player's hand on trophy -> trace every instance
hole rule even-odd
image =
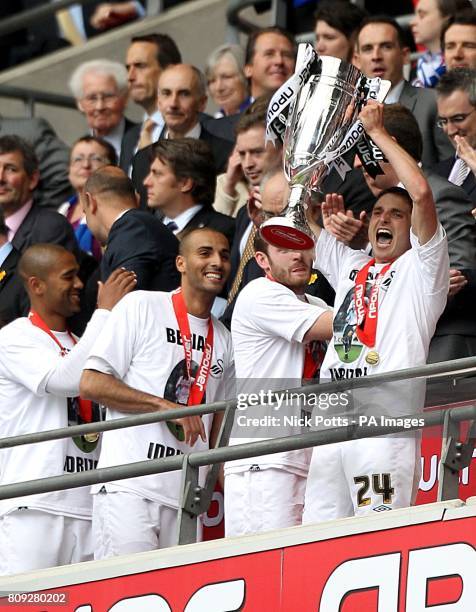
[[[337,239],[346,244],[350,244],[364,228],[366,219],[366,215],[365,210],[361,212],[359,218],[354,217],[353,211],[349,210],[345,210],[343,197],[339,194],[333,193],[327,195],[321,207],[323,224],[325,229]]]
[[[379,132],[384,130],[383,115],[383,104],[377,102],[377,101],[370,99],[363,108],[359,114],[359,118],[366,132],[370,136],[375,132]]]
[[[100,281],[98,283],[98,290],[97,307],[101,309],[111,310],[125,295],[134,289],[137,283],[137,278],[135,272],[127,270],[123,268],[119,268],[112,272],[108,279],[104,283]]]

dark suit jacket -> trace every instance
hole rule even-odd
[[[142,184],[149,172],[152,158],[152,144],[137,152],[133,159],[132,166],[132,179],[135,189],[140,195],[140,204],[141,208],[147,208],[147,192]],[[202,126],[200,139],[208,143],[212,151],[215,161],[215,165],[217,174],[225,171],[229,156],[233,148],[233,143],[213,135],[206,129]]]
[[[240,113],[219,118],[215,118],[208,115],[202,114],[200,117],[201,124],[212,134],[230,142],[235,143],[236,139],[235,128],[241,115]]]
[[[448,138],[436,124],[437,113],[436,98],[434,90],[426,88],[418,88],[411,85],[405,81],[399,102],[413,113],[418,123],[423,139],[423,145],[422,164],[425,169],[430,168],[440,161],[450,156],[454,150]]]
[[[0,266],[0,272],[1,276],[0,285],[0,327],[9,323],[18,317],[27,315],[29,305],[29,300],[20,277],[16,273],[16,268],[21,255],[17,250],[13,249],[5,260]]]
[[[192,218],[185,227],[184,230],[177,235],[178,238],[193,229],[205,227],[209,227],[223,233],[227,238],[231,247],[233,241],[235,229],[235,219],[227,215],[218,212],[210,206],[203,206]]]
[[[68,178],[69,156],[69,150],[66,146],[56,135],[52,127],[46,120],[39,118],[6,118],[0,116],[0,136],[14,134],[26,140],[33,146],[39,162],[40,182],[35,192],[35,202],[41,206],[47,207],[55,210],[71,196],[73,191]]]
[[[448,304],[438,322],[435,333],[435,337],[452,335],[469,336],[476,336],[476,318],[474,314],[474,305],[476,298],[476,225],[470,211],[473,205],[469,198],[462,188],[451,183],[435,173],[428,173],[427,178],[433,193],[439,219],[447,234],[450,263],[450,267],[461,270],[469,280],[468,284],[455,296],[448,299]],[[430,344],[430,361],[441,361],[452,357],[444,353],[444,344],[438,343],[438,355]]]
[[[449,176],[455,162],[455,157],[454,155],[435,165],[431,170],[435,173],[447,179]],[[468,175],[465,180],[461,186],[471,200],[474,206],[476,202],[476,180],[474,174],[470,171]]]
[[[121,153],[119,162],[119,166],[128,174],[135,152],[136,147],[139,140],[142,124],[138,123],[126,131],[122,139],[121,148]]]
[[[65,217],[57,212],[45,209],[34,204],[25,218],[15,235],[12,242],[15,249],[21,253],[27,248],[33,244],[40,243],[51,243],[61,245],[78,256],[79,250],[72,227]]]
[[[120,267],[135,271],[137,278],[137,289],[169,291],[177,287],[181,281],[175,265],[175,259],[178,253],[178,241],[172,233],[157,219],[144,210],[130,209],[112,225],[108,238],[106,249],[100,265],[101,280],[105,281],[114,270]]]

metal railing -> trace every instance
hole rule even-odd
[[[39,103],[42,104],[65,108],[77,109],[76,101],[73,97],[65,95],[45,92],[27,88],[0,84],[0,98],[7,98],[21,100],[24,104],[26,117],[31,118],[35,117],[35,104]]]
[[[334,428],[227,447],[238,400],[233,400],[157,413],[143,414],[119,419],[0,439],[0,449],[87,434],[171,420],[187,416],[207,414],[226,411],[215,449],[143,461],[72,474],[50,477],[0,486],[0,499],[8,499],[28,495],[48,492],[173,471],[182,469],[182,478],[177,539],[178,544],[195,542],[197,517],[208,509],[217,477],[220,464],[224,462],[345,441],[419,429],[422,425],[369,426],[364,429],[351,426]],[[468,420],[476,422],[476,404],[449,409],[435,410],[425,413],[416,413],[398,417],[402,419],[420,418],[424,420],[424,427],[443,425],[443,443],[438,494],[439,501],[457,497],[459,471],[468,465],[471,460],[476,428],[472,425],[466,441],[462,442],[459,435],[459,422]],[[387,383],[426,377],[453,377],[469,373],[476,373],[476,357],[457,360],[347,380],[311,385],[299,388],[273,392],[274,396],[283,392],[305,395],[342,392]],[[212,464],[204,488],[198,485],[198,471],[200,467]]]
[[[90,4],[96,0],[57,0],[54,2],[47,2],[37,7],[23,11],[17,14],[2,20],[0,23],[0,36],[17,31],[53,15],[62,9],[66,9],[73,5],[79,4],[84,6]],[[162,0],[146,0],[146,15],[156,15],[160,13],[162,9]]]

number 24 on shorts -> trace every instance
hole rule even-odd
[[[372,485],[373,492],[378,495],[382,495],[384,505],[385,504],[391,504],[394,490],[391,485],[391,476],[388,472],[381,474],[374,474],[370,477],[366,475],[362,476],[354,477],[354,483],[361,486],[357,493],[357,503],[358,507],[364,507],[371,504],[371,498],[366,496],[366,495]]]

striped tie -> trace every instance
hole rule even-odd
[[[463,184],[470,170],[468,166],[464,160],[460,158],[458,158],[455,163],[453,167],[452,173],[453,177],[451,181],[454,185],[460,186]]]
[[[227,303],[230,304],[234,299],[239,291],[243,276],[244,270],[248,262],[253,258],[255,253],[254,248],[254,239],[257,232],[255,225],[253,225],[247,240],[241,257],[239,266],[230,291],[228,297]]]

